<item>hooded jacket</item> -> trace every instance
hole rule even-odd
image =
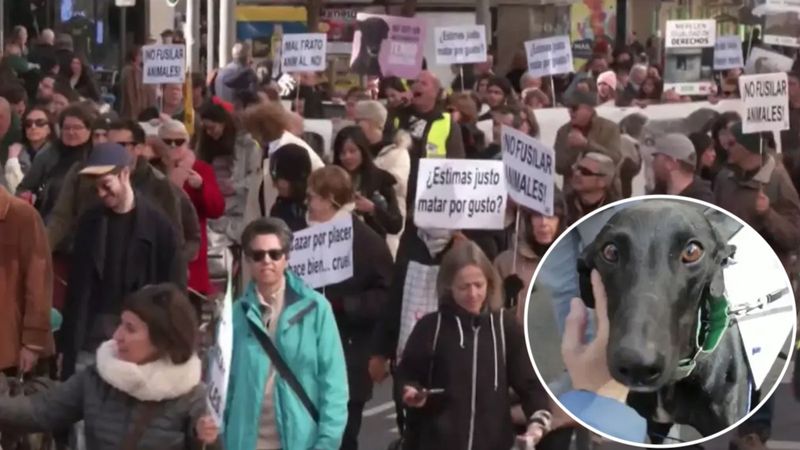
[[[408,448],[420,450],[436,449],[463,450],[492,450],[513,448],[514,431],[510,414],[509,386],[520,396],[525,417],[531,417],[535,411],[548,409],[548,397],[535,375],[525,347],[524,336],[513,315],[502,311],[485,311],[476,316],[447,299],[440,307],[440,312],[426,315],[417,324],[410,336],[398,368],[397,378],[400,386],[409,385],[419,387],[444,389],[443,394],[430,394],[423,408],[410,408],[408,420]]]
[[[126,362],[117,358],[117,344],[113,341],[107,341],[97,350],[97,364],[77,374],[64,383],[34,396],[0,397],[0,425],[47,432],[62,430],[81,420],[85,421],[87,450],[119,450],[134,426],[144,403],[155,402],[155,413],[138,442],[137,450],[171,450],[200,449],[203,445],[196,439],[194,430],[198,420],[206,414],[206,389],[201,383],[201,361],[195,356],[185,363],[178,365],[164,359],[141,365]]]

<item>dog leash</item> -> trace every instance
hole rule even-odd
[[[736,308],[729,308],[728,312],[729,316],[738,316],[738,317],[745,316],[755,310],[763,310],[768,305],[778,300],[788,294],[790,294],[790,291],[788,287],[784,287],[765,296],[758,299],[758,301],[754,304],[748,304],[742,305]],[[734,317],[731,318],[733,321]]]

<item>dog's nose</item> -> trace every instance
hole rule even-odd
[[[650,387],[659,379],[664,372],[665,368],[665,359],[664,355],[656,351],[649,351],[636,348],[627,347],[623,347],[616,350],[613,355],[610,368],[612,376],[627,386],[632,388],[641,387],[645,388]]]

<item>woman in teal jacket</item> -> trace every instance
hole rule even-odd
[[[317,424],[290,386],[280,377],[276,378],[274,397],[276,421],[282,448],[286,450],[338,450],[347,420],[348,387],[346,368],[340,337],[329,302],[320,294],[305,285],[301,279],[287,270],[285,274],[284,306],[278,320],[275,345],[318,410],[320,418]],[[225,447],[232,450],[256,450],[265,386],[271,363],[259,341],[252,333],[251,323],[266,333],[255,285],[252,281],[243,296],[233,304],[234,343],[223,432]]]

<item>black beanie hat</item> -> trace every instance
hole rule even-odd
[[[311,161],[307,150],[302,146],[295,144],[287,144],[278,148],[269,158],[270,172],[273,179],[282,179],[292,183],[305,183],[311,173]]]

